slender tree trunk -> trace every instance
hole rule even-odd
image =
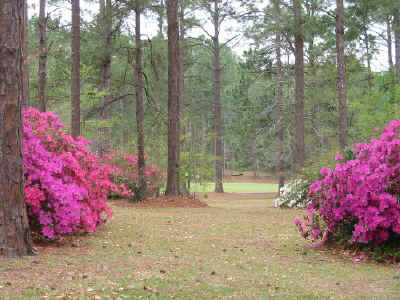
[[[366,52],[367,65],[368,77],[367,76],[368,83],[368,87],[370,91],[372,87],[372,81],[371,64],[370,51],[370,47],[367,28],[368,27],[364,26],[364,41]]]
[[[215,71],[214,76],[214,90],[215,104],[214,102],[215,110],[215,128],[216,132],[215,143],[215,168],[216,172],[215,183],[215,192],[220,193],[224,193],[223,186],[223,156],[224,156],[222,144],[222,118],[221,95],[221,73],[220,50],[220,43],[219,39],[220,21],[219,11],[218,0],[214,0],[214,18],[213,22],[215,35],[214,36],[213,43]]]
[[[389,16],[386,21],[387,31],[387,43],[388,59],[389,69],[392,70],[394,69],[393,57],[392,42],[393,44],[392,33],[392,29],[391,20]]]
[[[276,89],[275,96],[276,94],[277,115],[277,125],[278,131],[277,136],[278,140],[277,145],[277,158],[276,165],[277,173],[279,184],[278,196],[280,196],[280,191],[284,184],[284,177],[283,173],[284,163],[284,135],[283,112],[283,78],[282,73],[281,50],[281,35],[279,27],[280,25],[280,0],[275,0],[275,4],[276,26],[277,27],[276,32],[275,50],[276,54]]]
[[[80,0],[72,0],[72,42],[71,47],[72,51],[71,62],[71,135],[75,138],[81,135],[80,128]]]
[[[168,169],[166,195],[175,196],[179,195],[179,183],[178,181],[179,163],[177,155],[177,145],[179,142],[179,133],[178,129],[179,115],[179,29],[177,11],[178,13],[178,0],[167,0],[168,37]]]
[[[25,0],[2,0],[0,4],[0,18],[1,22],[0,31],[0,125],[0,255],[8,257],[19,257],[29,254],[33,254],[34,250],[29,227],[24,196],[24,184],[22,138],[22,122],[21,111],[25,87],[23,82],[24,62],[25,57],[23,52],[25,35],[25,22],[24,18]]]
[[[40,0],[39,26],[40,41],[39,42],[39,110],[45,113],[46,109],[46,93],[47,71],[47,43],[46,32],[47,28],[46,7],[46,0]]]
[[[339,142],[342,153],[347,145],[347,113],[346,94],[345,73],[344,50],[344,42],[343,38],[344,32],[344,9],[343,0],[336,0],[336,33],[337,55],[337,81],[338,95],[339,117]]]
[[[102,66],[99,90],[109,93],[110,86],[112,73],[111,72],[112,57],[111,53],[112,49],[112,5],[111,0],[100,0],[100,15],[101,19],[99,23],[101,24],[101,30],[103,37],[103,43],[102,47],[103,51],[102,56]],[[101,135],[99,147],[99,156],[102,156],[111,149],[110,132],[108,126],[102,126],[99,131]],[[108,107],[104,106],[100,113],[100,119],[104,121],[108,120]],[[106,94],[103,98],[103,104],[107,103],[110,97]]]
[[[158,10],[158,14],[157,18],[158,24],[158,33],[160,37],[163,37],[164,18],[164,0],[160,0],[160,8]]]
[[[180,37],[179,50],[179,97],[178,95],[179,100],[178,107],[179,113],[179,117],[178,128],[179,136],[183,135],[182,130],[184,127],[180,126],[182,125],[184,108],[184,83],[185,85],[184,78],[184,40],[185,36],[184,11],[184,5],[181,0],[180,5],[179,14],[179,32],[180,30],[179,39]],[[182,164],[180,155],[181,151],[181,145],[179,140],[177,147],[177,158],[181,165]],[[180,173],[178,172],[179,193],[187,191],[181,191],[181,182]],[[185,189],[185,183],[182,188]]]
[[[141,13],[140,4],[136,2],[135,12],[136,24],[135,32],[136,36],[136,111],[137,133],[137,140],[138,162],[138,171],[139,183],[140,197],[144,197],[145,185],[145,180],[144,176],[145,170],[144,147],[144,129],[143,124],[144,120],[143,101],[143,89],[142,66],[142,52],[141,29]]]
[[[295,38],[295,77],[296,85],[295,89],[296,109],[296,153],[295,160],[296,168],[300,168],[304,166],[305,156],[304,129],[304,84],[305,86],[304,77],[304,36],[302,20],[302,9],[301,0],[294,0],[294,9],[296,29]]]
[[[28,15],[28,6],[27,2],[29,0],[24,1],[24,46],[23,50],[24,56],[24,78],[23,83],[24,87],[23,88],[24,94],[23,98],[24,102],[23,101],[23,106],[27,107],[30,103],[29,96],[29,39],[28,22],[29,24]]]
[[[395,65],[397,82],[400,83],[400,9],[396,8],[393,13],[394,19],[394,29],[395,47]]]

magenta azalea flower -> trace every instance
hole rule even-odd
[[[400,193],[400,120],[395,120],[390,122],[388,126],[382,129],[382,133],[380,137],[373,139],[368,143],[354,145],[353,151],[356,155],[355,159],[342,163],[338,163],[334,169],[322,168],[320,172],[321,179],[311,184],[309,196],[312,201],[307,210],[308,214],[303,225],[296,219],[296,225],[304,238],[310,236],[315,241],[320,240],[325,236],[337,234],[345,226],[351,226],[351,232],[350,243],[369,243],[380,244],[400,234],[400,203],[397,197]],[[335,160],[342,160],[344,155],[338,154]]]

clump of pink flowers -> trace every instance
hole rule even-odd
[[[295,223],[303,237],[310,237],[314,242],[321,241],[326,242],[330,237],[339,236],[347,239],[349,243],[370,243],[377,245],[399,236],[400,230],[400,120],[395,120],[390,122],[388,126],[382,129],[382,134],[377,138],[372,139],[369,143],[358,143],[352,149],[357,158],[343,162],[339,162],[333,170],[326,168],[320,169],[321,180],[315,181],[310,187],[309,196],[312,201],[307,209],[307,214],[303,223],[297,218]],[[337,155],[336,160],[344,159],[342,155]]]
[[[87,149],[90,142],[81,137],[75,140],[64,131],[65,126],[53,112],[42,113],[32,107],[23,112],[24,123],[23,134],[23,142],[25,173],[25,197],[31,229],[41,234],[48,239],[53,239],[62,235],[96,231],[106,220],[106,218],[112,216],[112,212],[106,202],[108,196],[111,191],[125,193],[132,193],[128,190],[123,190],[110,181],[110,176],[114,168],[104,163],[94,154]]]
[[[113,166],[112,172],[110,177],[112,181],[121,188],[121,190],[113,193],[115,195],[119,197],[127,196],[132,198],[135,194],[129,191],[134,191],[138,189],[138,157],[135,155],[129,155],[120,151],[115,151],[104,155],[103,159],[106,164]],[[157,194],[162,185],[165,183],[165,175],[153,165],[146,165],[144,172],[144,177],[146,185],[146,196],[151,196]],[[147,160],[147,156],[145,154],[145,160]]]

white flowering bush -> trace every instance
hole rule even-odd
[[[296,207],[301,208],[306,207],[309,202],[308,196],[309,186],[310,185],[308,181],[303,179],[296,179],[284,185],[280,190],[280,198],[275,200],[275,207],[287,207],[292,208]]]

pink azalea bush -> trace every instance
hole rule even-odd
[[[23,142],[25,173],[25,196],[31,228],[50,240],[62,235],[96,231],[106,220],[106,218],[112,216],[112,212],[106,202],[108,196],[111,191],[125,193],[130,193],[129,189],[123,191],[108,179],[113,171],[112,167],[100,161],[98,157],[87,149],[90,142],[81,137],[76,140],[64,132],[65,125],[59,121],[58,117],[52,112],[42,113],[32,107],[23,112],[24,119]]]
[[[120,151],[115,151],[104,156],[105,163],[113,166],[113,170],[111,174],[111,179],[117,186],[121,187],[121,191],[115,192],[113,194],[118,197],[130,196],[132,199],[139,193],[122,193],[125,191],[133,191],[138,192],[138,157],[135,155],[129,155]],[[157,169],[154,165],[147,166],[144,173],[145,177],[146,189],[145,193],[147,197],[157,194],[162,185],[165,183],[165,175]],[[146,155],[144,159],[148,159]]]
[[[303,237],[310,237],[315,242],[323,243],[334,237],[345,238],[350,244],[357,243],[378,245],[391,240],[399,238],[400,232],[400,120],[390,121],[388,126],[382,129],[383,132],[380,137],[373,139],[368,143],[357,143],[353,148],[355,159],[339,162],[333,170],[326,168],[321,169],[320,173],[322,178],[316,181],[310,186],[309,195],[311,202],[307,209],[304,224],[297,218],[295,223]],[[342,160],[344,156],[338,155],[336,160]]]

